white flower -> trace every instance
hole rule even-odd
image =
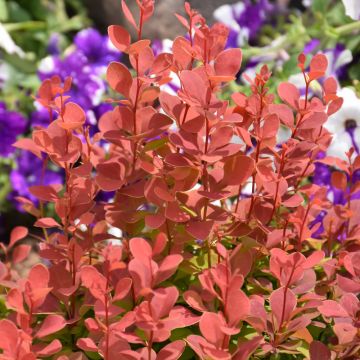
[[[342,67],[350,63],[353,59],[351,51],[347,49],[341,50],[337,47],[325,50],[323,53],[327,58],[328,62],[328,65],[325,77],[334,77],[337,81],[339,83],[337,78]],[[305,83],[304,78],[302,73],[298,73],[289,77],[289,82],[293,84],[304,92],[305,92]],[[322,94],[322,88],[318,81],[312,81],[310,85],[310,91],[316,94]]]
[[[16,45],[7,31],[4,26],[0,23],[0,47],[1,47],[9,54],[16,54],[21,57],[24,57],[24,53],[22,49]]]
[[[106,46],[109,51],[119,52],[118,51],[118,50],[113,44],[110,39],[111,38],[107,38],[106,42]]]
[[[325,77],[333,76],[337,77],[336,76],[338,70],[345,65],[349,64],[353,59],[352,52],[348,49],[341,50],[340,54],[336,48],[325,51],[324,54],[326,55],[328,62],[328,66]]]
[[[97,124],[97,120],[93,110],[88,110],[87,112],[86,110],[86,115],[87,119],[90,124],[95,126]]]
[[[301,73],[297,73],[299,74],[291,75],[288,80],[288,81],[294,85],[300,90],[302,94],[305,94],[305,89],[306,87],[303,74]],[[322,88],[319,82],[315,80],[310,83],[309,92],[309,94],[316,94],[317,96],[321,96],[322,92]]]
[[[336,156],[343,159],[346,159],[345,152],[349,150],[353,145],[353,140],[358,147],[360,144],[360,100],[352,89],[348,88],[344,88],[338,91],[338,96],[342,97],[344,100],[342,107],[338,112],[329,117],[328,121],[323,126],[334,135],[330,146],[328,149],[327,154],[331,156]],[[348,130],[352,129],[353,139]]]
[[[343,3],[345,8],[345,13],[350,17],[355,20],[360,20],[360,1],[358,0],[342,0]]]
[[[0,60],[0,90],[5,87],[10,78],[11,68],[8,64]]]
[[[223,5],[216,9],[213,14],[214,18],[218,21],[229,27],[229,28],[237,33],[237,44],[239,47],[244,45],[248,42],[249,36],[249,28],[241,28],[235,18],[239,18],[245,9],[245,5],[241,2],[237,3],[232,5]]]
[[[236,17],[240,17],[241,13],[243,12],[245,7],[243,3],[240,2],[233,5],[223,5],[216,9],[213,14],[214,18],[218,21],[221,22],[232,29],[239,31],[240,31],[240,27],[236,20]]]
[[[327,151],[327,155],[340,158],[344,160],[348,160],[345,154],[352,146],[352,142],[351,138],[349,134],[345,132],[342,133],[337,135],[333,136],[332,142]]]
[[[171,77],[171,81],[167,83],[160,86],[160,90],[164,92],[166,92],[172,95],[177,95],[177,91],[181,88],[180,80],[177,74],[171,71],[169,75]],[[159,40],[153,43],[153,50],[156,56],[157,55],[161,53],[172,53],[173,43],[173,41],[169,39],[162,39],[164,40]],[[157,77],[154,74],[153,77]]]
[[[280,125],[276,138],[277,144],[281,144],[286,142],[286,141],[290,139],[292,133],[290,129],[287,127]]]
[[[95,75],[91,75],[90,77],[93,82],[97,84],[97,88],[96,89],[93,93],[93,95],[91,99],[93,107],[94,106],[96,106],[100,104],[102,100],[104,94],[106,90],[105,85],[102,79]]]
[[[302,73],[298,73],[290,76],[288,80],[291,84],[295,85],[298,89],[301,89],[305,87],[305,85],[304,78]]]
[[[167,39],[163,39],[162,42],[162,51],[168,53],[172,53],[173,40]]]
[[[242,146],[246,146],[245,142],[237,135],[233,135],[231,139],[230,143],[244,145]]]
[[[160,88],[161,91],[169,93],[171,95],[177,95],[177,91],[181,88],[181,83],[179,78],[177,74],[173,72],[170,72],[169,76],[171,77],[171,81],[168,83],[161,85]]]
[[[53,56],[47,56],[40,61],[39,66],[39,71],[46,74],[52,73],[55,69],[55,62]]]
[[[241,194],[243,195],[247,195],[248,196],[252,195],[253,181],[252,179],[249,179],[243,186],[241,190]],[[256,191],[256,187],[255,185],[255,189]]]
[[[259,71],[261,66],[265,63],[275,62],[275,69],[281,69],[284,63],[290,59],[289,54],[283,49],[281,44],[285,41],[285,36],[280,36],[274,40],[267,46],[261,47],[261,55],[256,55],[251,57],[251,62],[252,62],[258,65],[254,66],[248,66],[245,70],[241,75],[241,78],[244,83],[248,83],[247,82],[244,75],[246,74],[249,78],[253,79]]]
[[[118,238],[121,238],[122,237],[122,233],[121,229],[117,228],[118,227],[114,227],[110,225],[109,224],[108,234],[112,235]]]
[[[121,245],[122,241],[121,239],[123,234],[121,229],[109,225],[109,227],[107,233],[110,235],[114,236],[114,238],[108,239],[107,242],[108,244],[117,245]]]

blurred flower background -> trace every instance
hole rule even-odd
[[[34,100],[38,88],[42,80],[57,74],[63,81],[68,75],[73,77],[72,99],[86,110],[88,124],[95,129],[100,117],[113,106],[103,101],[110,96],[104,77],[106,66],[110,61],[120,60],[121,54],[112,47],[106,34],[107,25],[115,23],[126,25],[120,10],[120,0],[0,0],[0,239],[15,225],[31,225],[32,219],[21,210],[24,199],[35,200],[27,188],[33,185],[61,183],[63,174],[49,167],[47,163],[26,152],[20,152],[11,145],[19,138],[28,137],[32,128],[45,125],[49,122],[49,113]],[[298,55],[302,50],[306,54],[325,53],[329,62],[329,75],[333,75],[341,87],[340,94],[345,100],[341,110],[329,119],[326,127],[335,134],[328,154],[343,157],[352,145],[358,153],[360,146],[360,61],[360,0],[279,0],[205,1],[195,0],[189,2],[211,21],[224,23],[231,31],[227,47],[241,47],[243,51],[243,65],[236,82],[224,90],[222,96],[226,99],[231,91],[249,92],[247,78],[252,78],[263,62],[270,64],[271,71],[276,74],[270,82],[271,90],[275,94],[278,83],[289,80],[305,91],[302,75],[289,75],[300,72],[296,69]],[[173,0],[158,0],[155,16],[146,28],[147,34],[153,41],[153,48],[155,53],[162,49],[171,52],[172,39],[183,30],[171,13],[183,13],[183,1]],[[344,195],[331,187],[331,167],[317,162],[313,182],[326,187],[335,204],[344,201]],[[168,91],[176,92],[178,88],[175,80],[166,86]],[[311,94],[316,94],[321,88],[312,82]],[[360,178],[356,173],[350,181],[357,182]],[[133,0],[127,2],[130,7],[135,4]]]

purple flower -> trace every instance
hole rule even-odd
[[[112,61],[119,60],[121,54],[115,49],[110,46],[109,38],[100,34],[97,30],[91,28],[80,31],[75,37],[75,50],[70,53],[63,58],[57,55],[53,56],[49,56],[42,60],[40,64],[39,76],[42,81],[55,75],[60,76],[63,80],[70,75],[73,79],[71,91],[69,93],[73,101],[77,103],[87,111],[100,104],[102,97],[106,90],[106,85],[104,81],[101,77],[105,73],[107,64]]]
[[[152,41],[151,47],[155,56],[157,56],[162,53],[164,48],[163,44],[163,40],[156,39]]]
[[[351,51],[341,44],[336,44],[335,48],[329,48],[322,51],[322,53],[326,55],[328,62],[328,67],[326,73],[324,77],[318,80],[321,85],[326,78],[331,76],[338,80],[343,80],[346,76],[346,67],[353,59]],[[321,47],[321,42],[317,39],[313,39],[305,45],[304,52],[306,55],[310,54],[314,54],[320,51]],[[305,84],[302,73],[295,74],[297,75],[292,75],[289,79],[289,81],[298,87],[302,95],[306,94],[305,93]],[[315,84],[315,89],[310,86],[309,93],[311,95],[320,91]]]
[[[353,60],[351,51],[347,49],[343,44],[336,44],[334,48],[329,48],[322,51],[326,56],[328,61],[328,68],[326,73],[326,77],[333,76],[337,79],[342,79],[346,74],[346,65],[350,63]],[[315,54],[321,50],[321,43],[319,39],[313,39],[307,43],[304,48],[304,54]]]
[[[311,235],[312,238],[321,238],[321,234],[323,234],[324,230],[323,222],[324,218],[327,213],[326,211],[321,211],[310,224],[310,229],[313,229],[315,226],[315,230]],[[316,226],[316,225],[320,223],[320,225]]]
[[[115,196],[115,192],[113,191],[99,191],[99,193],[97,195],[96,200],[102,202],[108,203],[113,200]]]
[[[12,191],[9,195],[9,200],[13,201],[17,208],[21,209],[16,202],[14,197],[20,196],[25,197],[37,204],[37,198],[30,193],[28,189],[30,186],[37,185],[45,185],[62,183],[64,177],[59,173],[46,168],[43,172],[43,161],[28,151],[22,151],[16,159],[16,168],[10,172],[10,182],[12,187]]]
[[[230,36],[228,40],[227,47],[236,47],[244,45],[247,42],[255,42],[258,36],[262,26],[266,23],[269,23],[270,18],[275,8],[268,0],[258,0],[254,2],[250,0],[245,0],[232,5],[223,5],[214,11],[214,18],[218,21],[228,26],[230,30]]]
[[[326,75],[329,76],[331,75],[338,79],[344,79],[346,76],[346,70],[347,66],[353,59],[351,51],[342,44],[336,44],[335,48],[324,50],[324,54],[327,56],[329,63],[328,70]]]
[[[316,52],[320,44],[320,40],[318,39],[313,39],[306,43],[304,47],[304,51],[303,51],[305,55],[307,55]]]
[[[85,56],[81,52],[75,51],[62,60],[57,57],[50,57],[43,59],[40,65],[39,77],[42,81],[55,75],[59,76],[64,80],[66,77],[71,76],[73,81],[71,90],[69,94],[74,102],[78,103],[86,111],[99,104],[105,91],[105,84],[103,80],[92,72],[88,64]]]
[[[109,111],[112,111],[114,108],[112,104],[108,103],[103,103],[93,108],[93,112],[94,112],[96,118],[98,119],[104,114]]]
[[[312,181],[314,184],[322,186],[323,185],[328,185],[330,184],[331,176],[331,170],[329,166],[325,164],[323,164],[319,162],[315,162],[315,168]],[[323,159],[326,155],[323,151],[317,155],[317,159]]]
[[[336,188],[332,186],[331,181],[331,176],[333,171],[331,167],[325,164],[319,162],[315,162],[315,168],[312,180],[313,183],[320,186],[328,188],[328,196],[334,204],[343,204],[346,202],[346,198],[347,194],[343,191]],[[317,159],[322,159],[327,155],[323,152],[318,154]]]
[[[239,35],[238,31],[234,30],[233,28],[229,28],[229,33],[226,45],[226,48],[237,48],[238,46],[238,35]]]
[[[0,102],[0,156],[6,157],[13,153],[15,149],[12,145],[16,140],[17,136],[23,133],[26,129],[27,121],[20,113],[13,111],[7,111],[6,106],[3,102]]]
[[[244,4],[244,9],[236,18],[236,14],[234,14],[236,19],[238,23],[241,27],[249,29],[249,39],[251,40],[255,39],[259,31],[263,25],[268,19],[267,18],[268,14],[273,10],[273,6],[266,0],[259,0],[254,3],[250,0],[246,0],[242,3]]]
[[[60,54],[60,50],[59,43],[60,37],[58,33],[53,33],[50,37],[47,48],[47,52],[52,55],[58,55]]]
[[[312,180],[312,183],[316,184],[323,187],[327,188],[327,196],[330,201],[335,205],[345,205],[347,202],[350,193],[349,192],[350,188],[345,189],[344,191],[333,186],[332,187],[331,178],[332,172],[334,171],[329,165],[323,164],[319,162],[315,162],[315,168]],[[318,226],[312,235],[313,238],[317,238],[322,235],[324,230],[323,221],[328,211],[323,211],[312,221],[311,228]],[[352,184],[356,184],[360,179],[360,169],[354,172],[352,179]],[[355,191],[357,192],[351,194],[351,198],[352,200],[360,198],[360,191]],[[323,152],[318,154],[317,159],[322,159],[327,155]],[[349,182],[350,181],[349,176],[347,176]],[[320,226],[318,225],[320,222]]]
[[[338,96],[342,97],[344,101],[340,110],[334,114],[330,116],[324,127],[333,134],[332,142],[327,150],[327,155],[336,156],[345,160],[347,159],[345,153],[353,146],[358,154],[359,152],[360,140],[360,99],[352,88],[341,88],[337,93]]]
[[[107,66],[111,61],[119,60],[120,56],[119,52],[112,46],[110,41],[108,37],[100,34],[97,30],[92,28],[88,28],[81,31],[75,36],[74,41],[78,51],[85,55],[88,63],[92,65],[93,68],[99,68],[100,72],[103,70],[102,68]]]
[[[47,127],[49,124],[50,123],[49,112],[48,110],[44,108],[40,108],[39,110],[36,110],[31,113],[30,118],[31,125],[34,127],[35,126]],[[56,117],[56,115],[54,115],[54,120]]]
[[[94,107],[86,112],[87,122],[88,124],[92,125],[90,128],[90,134],[91,136],[98,132],[97,124],[102,115],[114,109],[113,105],[109,103],[103,103],[99,105]]]

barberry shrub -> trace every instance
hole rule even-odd
[[[202,16],[185,3],[187,18],[176,15],[188,33],[173,40],[172,52],[154,56],[150,40],[142,38],[143,27],[154,11],[154,0],[137,0],[139,16],[134,16],[123,0],[122,9],[137,35],[135,39],[120,25],[109,26],[109,35],[115,47],[128,56],[131,69],[119,62],[109,63],[106,76],[112,90],[114,108],[100,118],[96,132],[87,125],[85,111],[67,96],[72,80],[54,77],[43,82],[36,99],[49,113],[49,126],[35,128],[32,138],[19,140],[15,145],[62,169],[65,174],[65,184],[32,186],[29,192],[39,199],[39,207],[26,198],[18,198],[25,210],[36,217],[35,226],[42,229],[43,236],[38,238],[42,262],[34,266],[25,278],[20,278],[12,267],[12,262],[21,262],[30,251],[28,245],[15,245],[29,234],[25,227],[14,228],[1,268],[0,277],[6,305],[6,317],[0,321],[0,358],[6,360],[58,359],[155,360],[192,359],[317,359],[359,359],[360,337],[359,329],[360,257],[360,201],[353,198],[359,187],[351,184],[351,177],[360,167],[360,160],[351,149],[347,162],[333,157],[320,157],[331,141],[331,134],[322,126],[341,106],[343,100],[336,95],[337,83],[333,78],[323,79],[327,66],[326,56],[319,54],[309,60],[301,53],[297,64],[304,77],[306,92],[302,95],[294,85],[285,81],[278,86],[278,95],[269,93],[267,83],[271,75],[264,65],[254,79],[248,78],[251,94],[233,93],[230,100],[221,100],[221,90],[236,78],[242,64],[241,49],[225,49],[229,29],[219,23],[209,27]],[[346,193],[347,204],[332,207],[324,189],[309,182],[317,161],[334,166],[333,185]],[[322,96],[308,98],[309,84],[321,78]],[[173,78],[180,82],[179,90],[173,93],[163,90]],[[105,192],[111,195],[112,201],[102,201]],[[116,228],[118,236],[110,235],[109,228]],[[280,131],[288,135],[285,139],[278,136]]]

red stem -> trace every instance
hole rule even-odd
[[[105,350],[104,359],[107,360],[109,359],[109,290],[110,292],[109,285],[109,267],[106,271],[106,293],[104,297],[105,313],[105,324],[106,328],[105,341]]]
[[[250,220],[253,209],[255,199],[254,195],[255,191],[255,176],[253,173],[252,178],[252,189],[251,202],[248,216],[248,220]],[[259,143],[258,141],[256,147],[256,152],[255,165],[255,167],[257,163],[259,158],[260,152],[261,141],[259,139]]]
[[[241,195],[242,185],[239,185],[238,191],[237,200],[234,212],[237,213],[239,204],[240,203],[240,199]]]
[[[277,178],[275,195],[273,208],[272,211],[270,218],[270,222],[271,221],[274,215],[276,209],[277,203],[278,194],[279,190],[279,186],[281,175],[282,172],[285,165],[285,155],[286,151],[283,147],[282,155],[281,156],[280,165]]]
[[[187,103],[186,105],[183,118],[181,124],[179,125],[183,125],[185,123],[188,111],[190,107]]]
[[[260,124],[263,108],[263,98],[264,84],[259,87],[258,93],[260,97],[260,107],[259,112],[255,120],[254,125],[254,129],[255,133],[257,136],[256,151],[255,158],[255,168],[256,166],[259,158],[261,145],[261,140],[259,136],[260,132]],[[255,176],[253,173],[252,178],[252,187],[251,202],[249,211],[248,216],[248,220],[250,220],[252,213],[255,200],[254,194],[255,192]]]
[[[208,191],[208,179],[207,166],[207,162],[203,160],[203,173],[202,180],[205,192],[206,191]],[[205,148],[204,153],[207,154],[209,143],[209,131],[210,131],[208,118],[205,115],[205,122],[206,126],[205,133],[206,131]],[[212,266],[211,255],[211,248],[210,241],[211,240],[207,239],[207,252],[208,266],[209,270]],[[208,205],[208,200],[207,198],[204,206],[203,221],[206,221]]]
[[[143,18],[144,12],[142,8],[140,8],[140,14],[139,27],[138,36],[138,40],[141,40],[142,34],[143,22]]]
[[[309,86],[310,82],[307,81],[305,73],[303,71],[303,75],[305,80],[306,85],[305,92],[305,97],[304,112],[307,108],[308,100],[308,96]],[[302,120],[304,116],[304,114],[303,113],[300,117],[299,121],[297,122],[295,127],[292,133],[292,134],[291,138],[295,138],[296,133],[298,129],[301,124]]]
[[[170,256],[172,245],[172,237],[170,231],[169,225],[168,223],[168,219],[165,220],[167,234],[168,238],[168,253]]]
[[[291,281],[293,275],[295,270],[295,262],[294,264],[291,273],[284,290],[284,299],[283,303],[282,310],[281,320],[279,326],[279,330],[280,330],[284,321],[285,311],[286,305],[286,301],[287,291]]]
[[[226,263],[226,279],[225,277],[226,284],[226,288],[224,297],[223,301],[224,307],[224,314],[227,321],[229,321],[228,306],[227,302],[228,300],[229,279],[229,276],[230,268],[228,259],[225,259]],[[230,337],[227,335],[225,335],[223,339],[222,345],[222,349],[224,349],[224,350],[228,348],[229,344]]]
[[[348,193],[347,204],[347,208],[349,211],[350,213],[351,207],[351,186],[350,184],[349,195]],[[351,162],[351,159],[349,158],[350,163],[349,176],[349,183],[352,184],[353,178],[353,170]],[[350,236],[349,235],[350,219],[351,218],[349,218],[346,223],[346,237]]]
[[[148,342],[148,360],[151,360],[152,342],[153,344],[153,331],[151,331],[150,334],[150,338]]]
[[[302,236],[306,221],[311,207],[311,204],[309,203],[306,211],[305,216],[300,229],[299,237],[298,250],[301,251]]]
[[[330,220],[328,234],[328,241],[327,246],[328,244],[328,256],[331,256],[332,246],[332,220]]]

